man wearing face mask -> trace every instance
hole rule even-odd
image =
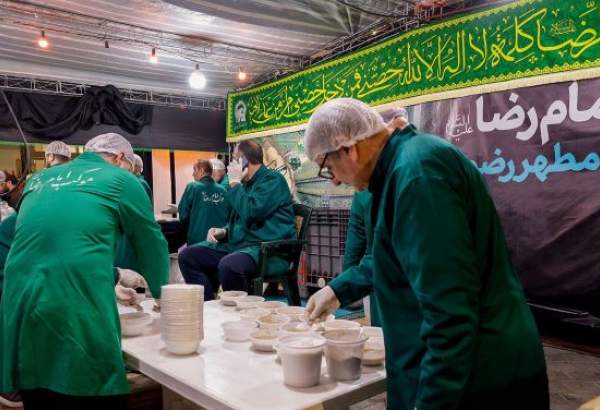
[[[218,184],[226,190],[229,190],[230,186],[229,185],[229,179],[226,172],[225,164],[221,160],[217,159],[211,159],[212,170],[213,168],[212,176],[216,183]]]
[[[58,165],[63,164],[70,161],[71,157],[71,152],[69,146],[65,143],[61,141],[52,141],[47,147],[45,151],[45,157],[46,169]]]
[[[110,133],[95,137],[86,144],[84,153],[69,163],[37,172],[29,178],[24,189],[16,225],[15,237],[6,263],[3,293],[0,305],[0,392],[21,391],[25,409],[67,408],[90,409],[126,409],[126,395],[129,391],[120,344],[119,318],[115,300],[113,261],[116,237],[122,232],[126,235],[138,256],[140,271],[144,276],[154,297],[159,298],[161,286],[167,282],[169,267],[167,245],[156,222],[146,193],[133,175],[118,168],[125,165],[127,156],[133,156],[131,145],[121,135]]]
[[[296,234],[291,194],[284,178],[280,173],[269,169],[263,165],[263,154],[261,146],[254,142],[244,141],[239,144],[236,151],[240,161],[232,161],[228,168],[230,190],[225,194],[225,198],[232,210],[227,226],[209,228],[207,240],[195,246],[186,248],[179,254],[179,266],[187,283],[202,284],[205,288],[205,300],[212,300],[220,284],[224,290],[247,290],[251,279],[256,276],[261,242],[295,238]],[[285,260],[273,258],[269,262],[269,270],[277,269],[288,264]]]

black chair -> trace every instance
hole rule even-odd
[[[265,242],[261,242],[261,249],[258,263],[259,273],[257,277],[253,279],[250,285],[249,294],[262,296],[263,292],[263,283],[282,283],[288,300],[288,304],[292,306],[300,306],[301,304],[298,283],[298,271],[301,253],[304,246],[308,241],[306,238],[308,234],[308,226],[313,208],[300,204],[294,204],[293,209],[296,221],[297,235],[298,239],[288,240],[280,240]],[[271,258],[279,258],[287,262],[287,267],[282,267],[282,269],[274,272],[268,272],[268,263]]]

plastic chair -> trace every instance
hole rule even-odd
[[[298,239],[288,240],[280,240],[265,242],[261,242],[261,249],[258,263],[259,273],[257,277],[253,279],[250,285],[249,294],[263,296],[263,283],[282,283],[288,300],[288,304],[292,306],[300,306],[301,304],[298,283],[298,271],[301,253],[304,246],[308,241],[306,238],[308,234],[308,226],[312,212],[312,208],[302,204],[294,204],[293,209],[296,220],[297,236]],[[272,271],[268,271],[268,261],[273,258],[279,258],[287,263],[287,266],[282,266],[280,270]]]

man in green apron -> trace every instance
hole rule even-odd
[[[225,199],[226,190],[214,181],[212,176],[213,172],[211,161],[205,160],[197,160],[193,167],[194,180],[187,185],[181,198],[178,208],[179,219],[182,224],[187,230],[187,245],[190,246],[206,240],[209,228],[216,226],[226,226],[229,214],[229,206]]]
[[[0,392],[21,391],[26,409],[47,408],[125,408],[128,389],[120,343],[120,325],[115,299],[113,262],[116,237],[122,232],[128,237],[140,261],[140,272],[146,279],[154,297],[160,298],[160,288],[167,281],[169,264],[166,242],[154,218],[148,197],[134,176],[119,167],[132,152],[131,145],[120,135],[112,133],[95,137],[86,144],[85,153],[69,163],[41,171],[31,176],[25,187],[16,223],[15,237],[5,267],[4,289],[0,309]]]
[[[438,137],[420,133],[412,126],[390,133],[377,112],[358,100],[343,98],[329,101],[317,109],[310,119],[304,143],[308,157],[321,165],[320,175],[331,178],[335,184],[347,183],[359,190],[368,189],[372,195],[371,219],[374,229],[371,257],[367,262],[372,270],[374,291],[379,305],[386,346],[388,406],[394,409],[547,409],[549,398],[544,356],[536,325],[525,299],[521,285],[513,269],[498,215],[482,175],[469,159],[455,147]],[[316,293],[308,302],[307,311],[311,320],[324,317],[334,308],[352,301],[352,288],[333,290],[328,286]]]
[[[292,197],[285,178],[278,172],[266,168],[263,164],[263,154],[261,146],[254,142],[245,141],[237,145],[241,162],[233,161],[228,168],[228,172],[231,188],[224,196],[232,211],[227,227],[211,227],[208,232],[206,241],[186,248],[179,254],[179,266],[187,283],[203,284],[205,290],[205,300],[212,300],[220,284],[224,290],[247,290],[251,279],[258,274],[258,262],[261,242],[296,238],[296,233]],[[288,264],[284,259],[270,258],[268,266],[269,271],[279,270]]]

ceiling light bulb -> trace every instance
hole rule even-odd
[[[247,74],[245,72],[241,71],[240,70],[238,74],[238,78],[241,82],[242,81],[246,80],[247,76]]]
[[[372,30],[372,35],[376,35],[377,34],[377,30]]]
[[[156,49],[154,48],[152,48],[151,56],[149,57],[149,61],[153,64],[157,64],[158,62],[158,58],[156,54]]]
[[[189,79],[189,84],[192,89],[203,89],[206,85],[206,77],[199,70],[199,64],[196,65],[196,70],[190,74]]]
[[[49,44],[45,36],[45,32],[46,31],[42,30],[40,39],[38,40],[38,44],[40,48],[47,48]]]

